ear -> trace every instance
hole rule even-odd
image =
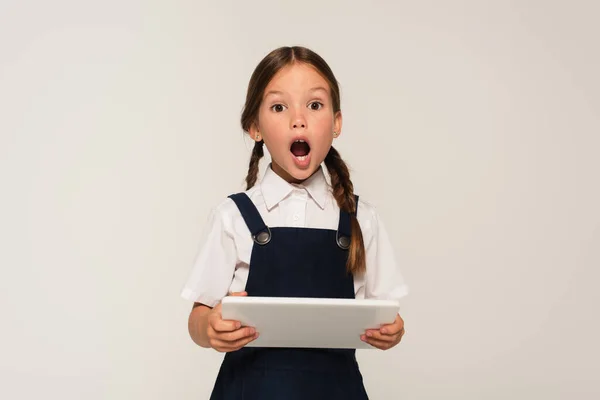
[[[334,118],[334,132],[335,132],[338,134],[334,137],[338,138],[341,134],[342,128],[342,113],[343,112],[339,111],[335,113]]]
[[[249,135],[254,141],[259,142],[262,140],[262,136],[260,134],[259,128],[258,128],[256,123],[252,123],[252,124],[249,130]]]

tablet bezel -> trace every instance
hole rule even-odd
[[[222,319],[240,321],[243,326],[254,326],[259,334],[259,338],[248,344],[247,347],[274,347],[374,349],[371,345],[360,340],[360,336],[367,329],[377,329],[383,324],[393,323],[399,311],[400,306],[397,300],[309,298],[285,297],[228,296],[222,299]]]

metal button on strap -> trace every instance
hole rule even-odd
[[[347,236],[338,236],[337,239],[338,246],[343,249],[348,249],[350,246],[351,241],[349,237]]]
[[[256,235],[254,235],[253,239],[256,243],[260,245],[264,245],[268,243],[271,239],[271,232],[269,228],[267,226],[267,231],[262,231],[260,232]]]

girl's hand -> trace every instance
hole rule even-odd
[[[404,326],[404,322],[401,317],[397,315],[394,323],[385,325],[382,325],[380,329],[368,330],[361,337],[362,340],[379,349],[386,350],[392,348],[400,342],[405,332]]]
[[[258,334],[253,327],[241,327],[240,321],[223,320],[221,316],[221,305],[220,303],[211,310],[208,316],[207,335],[211,347],[220,352],[230,352],[238,350],[257,338]],[[232,293],[231,296],[247,296],[247,292],[239,292],[237,293]]]

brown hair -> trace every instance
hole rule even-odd
[[[261,104],[265,89],[275,74],[283,68],[296,62],[310,65],[316,69],[329,84],[333,112],[337,113],[340,109],[340,94],[338,82],[328,64],[316,53],[306,48],[296,46],[294,47],[282,47],[274,50],[270,53],[258,64],[251,77],[247,92],[245,105],[241,117],[241,124],[244,131],[249,132],[252,125],[257,123],[259,108]],[[340,209],[350,214],[351,218],[351,231],[352,235],[347,266],[349,272],[356,275],[363,274],[366,270],[365,250],[361,228],[356,217],[358,205],[355,200],[353,186],[348,168],[335,148],[331,147],[325,159],[325,164],[330,175],[333,194]],[[250,160],[246,181],[248,189],[254,186],[257,180],[259,163],[264,154],[263,148],[264,142],[260,141],[255,143]]]

